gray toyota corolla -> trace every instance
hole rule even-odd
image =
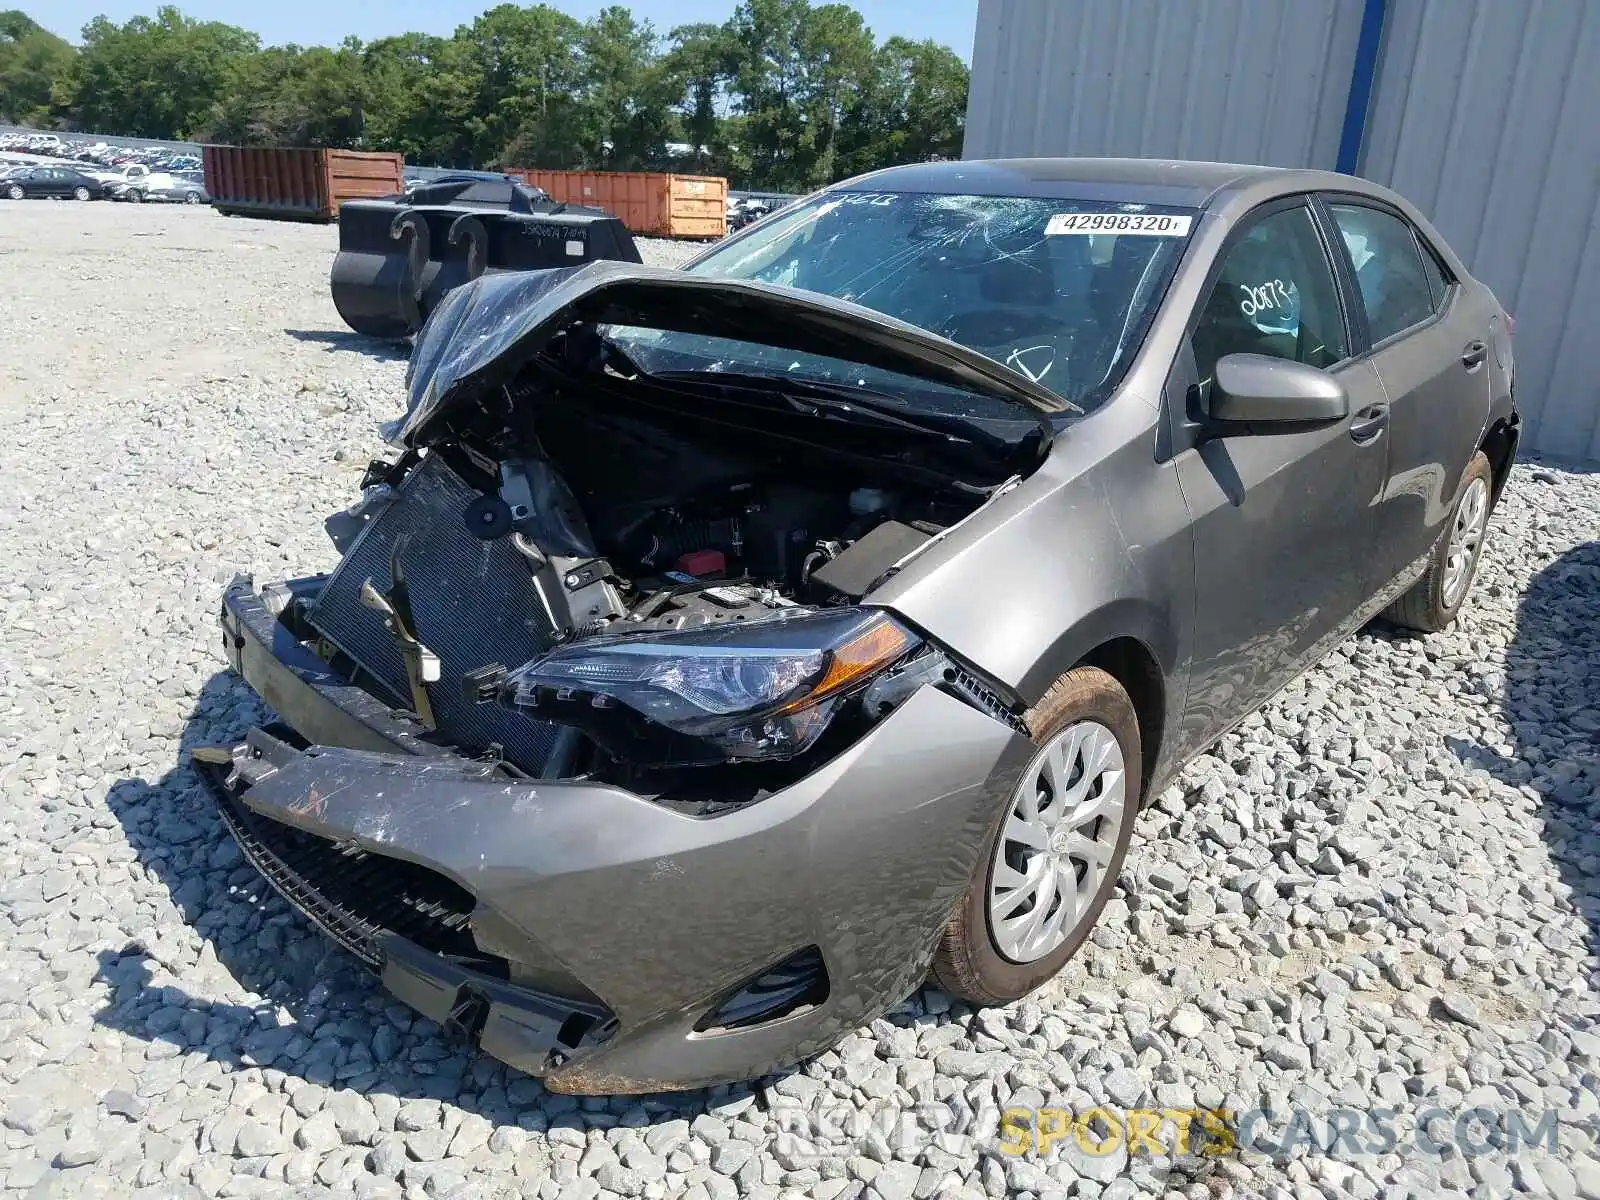
[[[228,659],[282,720],[195,757],[243,851],[285,897],[374,970],[398,997],[558,1091],[639,1092],[745,1078],[804,1059],[898,1002],[927,979],[979,1005],[1014,1001],[1057,973],[1086,937],[1116,882],[1137,812],[1179,769],[1369,617],[1437,631],[1461,611],[1517,441],[1509,317],[1412,205],[1382,188],[1342,175],[1201,163],[1067,160],[944,163],[892,169],[825,189],[711,248],[680,272],[615,263],[480,278],[446,295],[419,336],[409,368],[409,403],[353,507],[327,521],[343,560],[329,576],[229,587],[221,613]]]

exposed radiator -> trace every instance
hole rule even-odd
[[[410,536],[403,557],[418,638],[440,658],[440,680],[429,686],[429,698],[442,733],[463,750],[476,755],[499,743],[509,761],[532,773],[541,769],[558,730],[492,704],[476,705],[463,698],[461,675],[493,661],[516,667],[547,650],[552,640],[531,586],[530,567],[507,537],[487,543],[469,533],[462,512],[478,495],[435,454],[422,461],[397,489],[397,496],[366,525],[307,613],[308,622],[386,686],[394,703],[411,708],[404,661],[382,617],[359,602],[360,587],[369,576],[381,593],[390,590],[390,553],[401,538]]]

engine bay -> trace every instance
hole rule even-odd
[[[483,540],[511,537],[532,566],[537,601],[557,639],[651,630],[676,630],[753,620],[784,607],[853,604],[904,558],[976,507],[982,496],[909,483],[855,455],[831,456],[826,447],[764,443],[758,430],[739,437],[657,414],[616,412],[580,405],[542,406],[522,396],[499,419],[485,411],[461,437],[433,448],[483,493],[461,516],[469,532]]]
[[[831,492],[751,479],[707,495],[691,496],[639,511],[637,505],[596,509],[593,546],[612,568],[623,611],[614,616],[632,627],[667,630],[749,619],[777,608],[798,604],[826,605],[854,602],[868,591],[875,580],[943,528],[936,507],[881,488],[863,486]]]
[[[884,421],[829,420],[790,405],[589,373],[570,382],[543,363],[509,387],[451,411],[426,442],[368,466],[361,503],[327,521],[343,559],[306,614],[326,657],[390,703],[400,701],[451,746],[537,776],[607,778],[659,795],[672,790],[660,772],[724,762],[730,786],[759,786],[843,745],[892,704],[930,657],[919,634],[860,602],[912,555],[975,510],[1016,471],[1014,463],[977,452],[972,443]]]

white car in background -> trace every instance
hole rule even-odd
[[[108,194],[113,199],[139,203],[148,201],[181,203],[195,205],[209,203],[210,199],[204,188],[203,176],[198,172],[147,172],[141,176],[119,183],[108,185]]]
[[[130,163],[119,166],[85,169],[83,173],[99,180],[110,190],[118,186],[145,179],[152,174],[150,168],[144,164]]]

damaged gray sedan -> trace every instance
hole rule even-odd
[[[1116,883],[1139,807],[1200,752],[1371,615],[1438,630],[1461,611],[1517,441],[1508,317],[1417,212],[1389,192],[1344,176],[1203,164],[1067,161],[926,164],[863,177],[799,202],[714,247],[679,273],[617,263],[479,278],[448,295],[417,338],[405,414],[385,432],[396,453],[369,466],[359,502],[327,523],[343,559],[329,576],[228,588],[222,612],[226,656],[281,720],[195,757],[243,851],[281,893],[424,1014],[562,1092],[638,1092],[748,1078],[818,1053],[928,980],[978,1005],[1012,1002],[1056,974],[1087,936]]]

